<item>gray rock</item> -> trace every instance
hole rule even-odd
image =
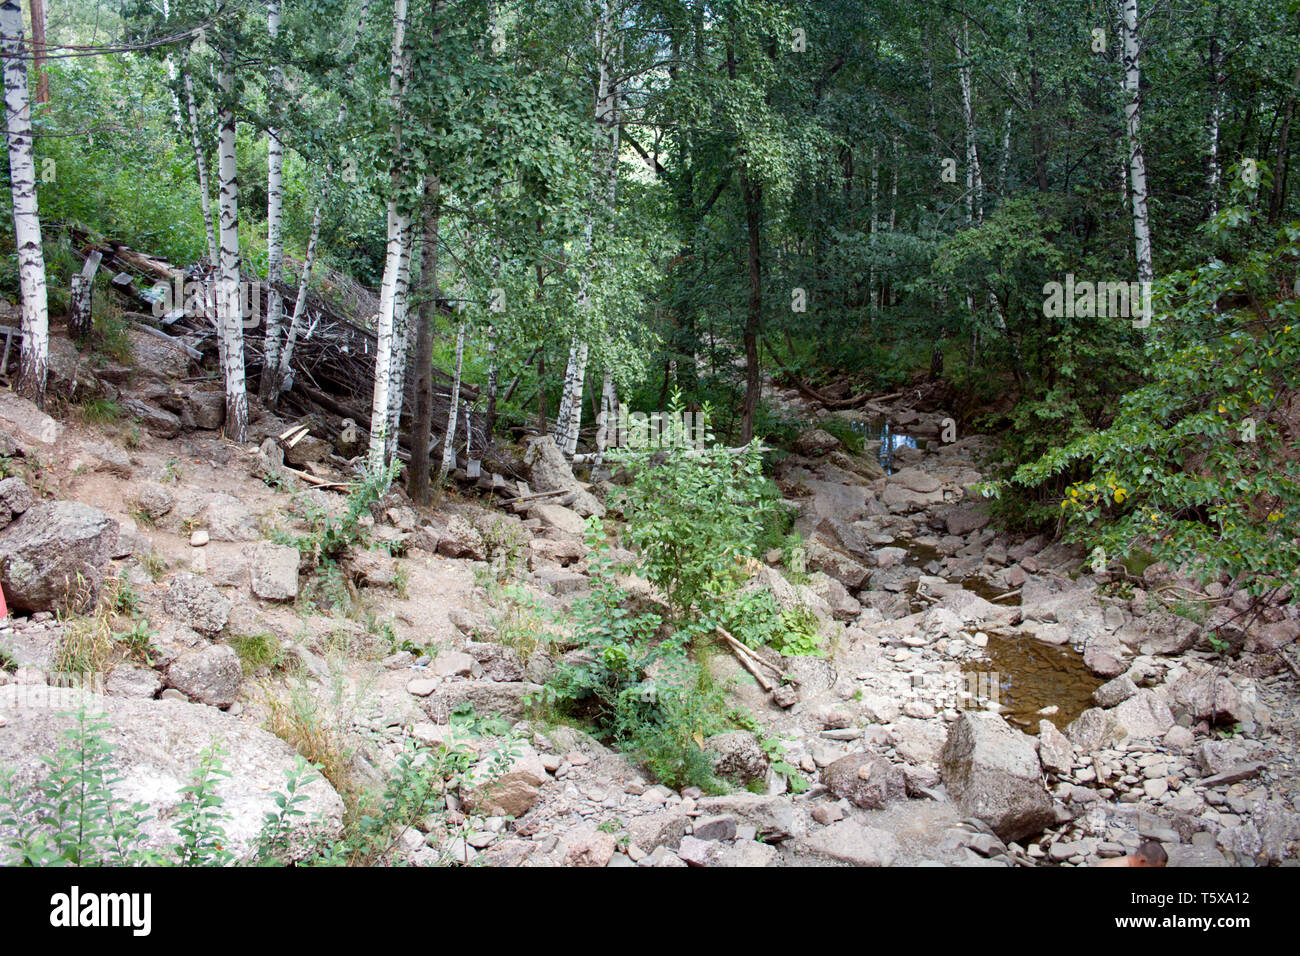
[[[463,650],[480,665],[483,679],[492,681],[511,682],[518,682],[526,679],[525,669],[517,652],[512,647],[491,643],[469,642]]]
[[[997,714],[966,711],[952,726],[941,757],[941,772],[949,794],[963,811],[986,822],[1003,841],[1019,840],[1037,833],[1055,821],[1052,801],[1042,782],[1042,768],[1032,740],[1028,736],[1013,729]]]
[[[447,557],[468,559],[481,561],[487,559],[487,551],[482,535],[462,517],[453,514],[438,536],[437,552]]]
[[[1098,687],[1093,693],[1093,701],[1099,706],[1105,708],[1112,708],[1135,695],[1138,689],[1132,679],[1125,675],[1121,675]]]
[[[1116,723],[1122,734],[1131,738],[1159,739],[1174,725],[1175,721],[1167,702],[1162,694],[1152,689],[1142,689],[1118,705],[1113,711]]]
[[[149,433],[161,439],[171,439],[179,435],[182,429],[182,422],[176,415],[150,402],[135,398],[127,398],[122,403],[124,410],[139,421]]]
[[[76,502],[56,502],[32,506],[0,536],[0,581],[11,610],[33,612],[63,610],[82,612],[95,606],[103,580],[106,566],[117,544],[118,523],[104,512]]]
[[[227,624],[232,603],[204,579],[184,571],[173,576],[163,597],[163,609],[170,615],[180,620],[200,633],[214,635],[220,632]]]
[[[906,799],[906,781],[902,771],[889,760],[877,754],[869,753],[859,753],[846,756],[834,762],[823,770],[822,779],[831,793],[848,800],[856,806],[866,809],[883,809],[890,803]]]
[[[1207,666],[1193,665],[1191,669],[1172,683],[1168,690],[1171,700],[1186,710],[1194,720],[1209,720],[1216,723],[1232,723],[1247,719],[1251,716],[1249,709],[1243,705],[1240,693],[1230,679],[1222,675],[1215,669]]]
[[[300,554],[296,548],[262,541],[254,548],[250,567],[251,589],[256,596],[267,600],[288,601],[295,599],[298,595]]]
[[[818,855],[857,866],[876,867],[887,867],[893,864],[901,850],[901,845],[892,832],[881,828],[865,826],[854,820],[844,820],[820,830],[803,842],[803,847]]]
[[[547,436],[530,440],[524,456],[524,463],[530,469],[529,482],[532,492],[562,491],[574,493],[575,497],[571,505],[572,509],[582,516],[603,516],[605,512],[604,506],[576,479],[569,464],[554,441]]]
[[[15,516],[20,515],[32,507],[35,502],[34,496],[29,488],[21,478],[14,476],[0,480],[0,510],[7,511]]]
[[[297,758],[291,747],[252,722],[240,720],[209,708],[165,699],[157,701],[123,697],[87,697],[87,701],[112,727],[104,736],[112,744],[111,771],[122,779],[112,787],[122,801],[147,803],[149,818],[143,828],[148,848],[163,849],[180,841],[173,827],[183,788],[190,785],[203,751],[216,738],[224,746],[223,766],[232,776],[216,778],[215,792],[223,798],[225,846],[243,861],[249,860],[267,813],[275,811],[274,795],[283,791],[287,773],[294,767]],[[4,687],[0,689],[0,710],[9,720],[0,736],[0,768],[14,770],[19,790],[30,788],[47,770],[33,755],[54,754],[64,742],[59,733],[71,729],[76,719],[61,706],[43,706],[26,695],[21,708],[16,706],[19,688]],[[291,860],[305,859],[316,846],[336,840],[342,833],[343,803],[328,782],[313,771],[300,788],[305,816],[291,819],[288,855]]]
[[[685,836],[682,840],[676,855],[690,866],[703,867],[711,865],[716,855],[720,855],[720,847],[716,842],[700,839],[690,836]]]
[[[759,838],[767,842],[780,842],[802,834],[803,826],[788,799],[772,796],[743,793],[700,798],[697,802],[697,807],[703,814],[728,814],[745,823],[757,827]]]
[[[626,827],[630,840],[644,851],[650,852],[661,846],[676,850],[685,834],[688,818],[685,812],[678,809],[669,809],[630,818]]]
[[[767,774],[770,762],[754,733],[744,730],[737,730],[706,738],[705,749],[714,753],[713,768],[715,773],[742,785],[757,779],[763,779]]]
[[[700,817],[695,821],[692,832],[695,839],[713,841],[727,841],[735,839],[737,831],[737,822],[734,816],[724,814],[710,817]]]
[[[488,816],[509,816],[517,818],[526,813],[538,800],[542,787],[549,778],[538,754],[533,748],[525,746],[517,749],[515,755],[503,773],[494,777],[495,758],[489,756],[480,761],[471,775],[467,788],[466,806],[473,811]]]
[[[184,654],[177,659],[167,670],[167,680],[170,686],[180,691],[193,701],[217,707],[227,707],[235,701],[242,681],[242,670],[239,658],[232,648],[224,645],[212,645]]]
[[[138,487],[133,497],[135,505],[146,518],[152,521],[157,521],[167,514],[172,508],[174,504],[174,497],[171,491],[156,482],[145,482]]]
[[[156,696],[163,686],[163,681],[157,672],[152,669],[120,665],[113,669],[105,683],[105,690],[109,696],[143,698],[150,699]]]
[[[1039,733],[1038,737],[1040,762],[1045,769],[1063,776],[1072,769],[1074,762],[1074,748],[1069,739],[1050,721],[1045,719],[1039,721]]]

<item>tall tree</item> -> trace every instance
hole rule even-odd
[[[20,0],[0,0],[0,47],[4,60],[5,107],[14,227],[22,302],[22,326],[23,338],[16,392],[41,406],[45,400],[48,357],[48,318],[45,268],[37,200],[36,178],[27,77],[27,52],[24,41],[23,18]]]
[[[226,406],[225,435],[240,444],[247,440],[248,407],[246,390],[243,333],[243,292],[241,278],[236,144],[237,140],[233,38],[225,35],[219,51],[218,73],[219,193],[220,246],[217,285],[217,314],[224,374]]]

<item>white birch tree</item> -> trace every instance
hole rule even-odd
[[[267,25],[272,59],[268,105],[274,123],[268,127],[267,252],[267,312],[265,328],[263,370],[259,386],[259,394],[264,399],[269,398],[275,389],[276,371],[279,365],[280,335],[283,316],[283,301],[278,287],[282,277],[282,233],[284,149],[279,126],[279,114],[283,93],[283,71],[278,61],[276,46],[281,20],[281,0],[267,0]]]
[[[1121,51],[1122,79],[1129,159],[1129,178],[1132,207],[1138,280],[1147,283],[1154,279],[1154,272],[1148,206],[1148,191],[1145,164],[1141,138],[1140,43],[1138,5],[1137,0],[1121,0]]]
[[[39,405],[44,405],[48,362],[48,317],[46,279],[37,199],[36,178],[27,73],[28,55],[24,41],[24,27],[21,0],[1,0],[0,5],[0,48],[4,61],[5,107],[14,227],[14,239],[17,254],[22,305],[21,325],[23,338],[16,392]]]
[[[225,386],[226,408],[225,433],[228,438],[239,443],[246,441],[248,416],[243,343],[243,315],[241,305],[241,289],[236,146],[237,133],[234,106],[234,60],[228,38],[220,51],[217,76],[219,145],[218,149],[220,246],[217,285],[217,313]]]

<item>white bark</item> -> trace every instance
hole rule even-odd
[[[610,212],[615,208],[619,141],[618,113],[619,97],[614,83],[612,29],[614,20],[609,0],[602,0],[601,11],[597,21],[596,44],[599,54],[598,86],[595,98],[595,129],[593,134],[592,179],[592,202],[588,207],[585,228],[585,262],[579,281],[579,308],[578,325],[572,341],[552,439],[569,458],[575,454],[582,416],[582,398],[592,325],[584,316],[589,304],[589,288],[594,266],[594,203],[603,177],[606,184],[604,203]]]
[[[453,446],[457,424],[465,335],[465,322],[462,316],[458,324],[454,371],[449,403],[448,420],[443,442],[442,453],[437,482],[440,487],[445,482],[453,461]]]
[[[1129,175],[1134,227],[1138,281],[1151,282],[1154,276],[1148,205],[1147,179],[1141,137],[1140,73],[1140,38],[1138,34],[1138,0],[1121,0],[1121,60],[1123,72],[1122,82],[1129,154]]]
[[[1211,105],[1208,117],[1206,187],[1208,199],[1207,210],[1210,217],[1218,213],[1218,194],[1221,178],[1220,145],[1220,133],[1223,111],[1223,84],[1225,80],[1221,67],[1217,36],[1211,36],[1209,51],[1209,69],[1211,85],[1210,94]]]
[[[27,54],[24,42],[23,16],[20,0],[1,0],[0,5],[0,49],[3,53],[5,107],[15,239],[22,304],[22,328],[23,336],[17,392],[40,405],[44,403],[48,361],[48,319],[46,280],[38,208],[29,93],[27,82]]]
[[[408,221],[403,242],[403,249],[394,296],[393,356],[390,373],[390,386],[386,438],[388,460],[397,454],[401,413],[403,409],[406,391],[405,386],[407,363],[413,326],[410,321],[409,298],[410,273],[414,242],[414,223]]]
[[[966,198],[967,222],[982,223],[984,211],[984,190],[974,121],[972,65],[969,56],[969,23],[963,23],[963,40],[956,42],[956,52],[959,63],[958,76],[962,99],[965,132],[967,165],[966,172],[967,189]]]
[[[595,463],[601,464],[609,442],[610,424],[618,422],[618,398],[611,371],[607,369],[604,374],[602,386],[601,407],[597,422]]]
[[[225,434],[233,441],[243,443],[247,437],[247,404],[243,344],[243,318],[241,309],[238,222],[238,196],[236,154],[236,125],[233,100],[233,55],[227,50],[222,50],[217,77],[220,101],[218,109],[219,135],[219,206],[220,236],[217,308],[219,333],[222,344],[222,356],[226,398]]]
[[[267,311],[264,341],[264,363],[259,391],[263,398],[268,398],[275,387],[275,372],[278,367],[283,316],[283,302],[278,286],[282,277],[282,231],[284,150],[278,123],[268,127],[267,270]],[[283,70],[273,60],[268,97],[272,116],[276,116],[282,98]],[[267,0],[267,20],[268,34],[273,47],[278,36],[281,19],[281,0]]]
[[[192,77],[187,70],[182,70],[183,84],[189,119],[191,146],[195,155],[196,169],[200,194],[200,201],[209,247],[210,264],[214,269],[219,261],[219,249],[211,202],[210,184],[207,157],[199,132],[197,108],[194,94]]]
[[[390,190],[385,267],[381,284],[380,308],[376,321],[377,350],[370,430],[369,467],[372,474],[381,471],[387,464],[387,429],[392,367],[394,322],[397,286],[404,256],[403,243],[409,233],[409,215],[399,209],[396,193],[401,183],[401,170],[395,161],[390,179]],[[405,80],[406,65],[404,52],[407,11],[407,0],[394,0],[393,40],[390,57],[390,104],[393,110],[394,161],[400,154],[400,121],[401,95]]]
[[[313,215],[312,225],[292,316],[286,333],[284,346],[280,351],[278,370],[273,382],[273,391],[269,401],[274,404],[280,392],[287,390],[292,380],[291,361],[295,344],[305,317],[306,297],[320,233],[324,206],[328,198],[333,172],[333,164],[327,163]],[[370,6],[370,0],[363,0],[351,49],[355,50],[363,36]],[[341,125],[347,114],[346,102],[340,105],[335,124]],[[350,83],[356,61],[353,57],[344,73]]]
[[[291,362],[298,335],[305,317],[307,294],[321,228],[324,204],[327,196],[328,175],[316,204],[293,311],[285,339],[285,344],[279,355],[278,369],[275,379],[275,390],[271,397],[273,403],[279,393],[288,389],[291,382]]]

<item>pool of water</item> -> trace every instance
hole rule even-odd
[[[850,427],[863,436],[865,448],[869,451],[873,446],[877,449],[877,455],[882,468],[889,474],[894,473],[894,452],[903,446],[918,448],[918,439],[894,427],[882,416],[870,419],[857,419],[849,421]]]
[[[1013,638],[990,635],[986,651],[987,659],[971,661],[962,668],[968,675],[989,674],[988,684],[995,682],[1002,715],[1009,723],[1031,734],[1037,734],[1039,720],[1046,719],[1062,729],[1092,704],[1091,694],[1103,682],[1086,669],[1081,654],[1069,645],[1054,646],[1028,637]],[[1039,712],[1054,707],[1055,711],[1046,715]]]

